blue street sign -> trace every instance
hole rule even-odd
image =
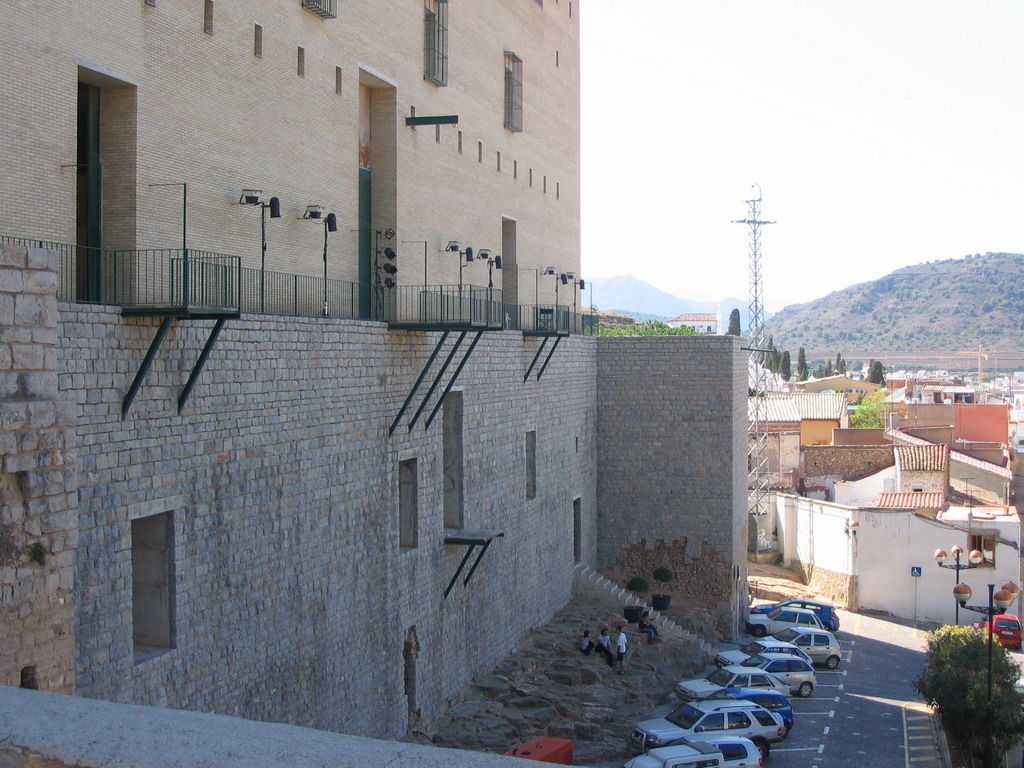
[[[911,566],[911,577],[921,577],[922,573],[922,567],[918,566]]]

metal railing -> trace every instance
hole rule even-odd
[[[396,288],[393,303],[389,302],[386,318],[391,323],[401,325],[426,325],[438,327],[457,327],[464,326],[500,329],[506,327],[502,290],[467,285],[461,286],[443,285],[421,286],[416,285],[408,286],[403,285]]]
[[[104,250],[44,240],[0,235],[0,243],[45,248],[58,255],[58,301],[113,304],[137,311],[234,312],[261,314],[382,320],[400,326],[470,327],[494,330],[503,329],[543,334],[597,334],[597,317],[560,305],[521,305],[503,302],[502,289],[466,285],[403,285],[390,289],[337,279],[270,271],[242,266],[240,257],[193,249]]]

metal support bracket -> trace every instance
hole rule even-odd
[[[429,369],[433,364],[441,348],[449,336],[450,331],[446,330],[441,337],[423,368],[413,387],[404,402],[399,412],[390,426],[388,434],[392,435],[426,376]]]
[[[185,386],[178,399],[178,406],[177,410],[180,415],[199,376],[226,321],[225,319],[219,318],[212,329],[207,341],[195,365]]]
[[[467,586],[485,553],[493,540],[504,535],[504,531],[463,531],[452,531],[445,535],[444,544],[466,545],[468,548],[457,569],[445,589],[443,596],[445,600],[451,591],[477,546],[481,547],[474,561],[463,581],[463,586]]]
[[[123,400],[121,418],[124,420],[150,368],[154,358],[166,335],[174,318],[166,315],[162,320],[157,332],[137,373]]]
[[[544,362],[541,368],[538,372],[536,378],[539,381],[550,361],[562,338],[561,336],[557,336],[555,341]]]
[[[547,343],[549,337],[545,336],[542,341],[537,350],[524,377],[523,382],[525,383],[528,379]]]
[[[434,407],[425,423],[424,429],[428,429],[443,403],[445,398],[454,385],[465,365],[469,359],[482,335],[484,331],[477,331],[468,349],[463,357]]]
[[[416,422],[422,413],[451,362],[459,347],[465,338],[467,331],[462,331],[446,358],[435,378],[414,415],[408,427],[408,431],[412,430]]]

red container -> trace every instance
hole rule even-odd
[[[508,751],[504,754],[508,756],[515,756],[525,759],[563,765],[573,765],[573,740],[551,737],[538,737]]]

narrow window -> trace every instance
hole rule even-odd
[[[399,520],[400,548],[414,548],[418,546],[418,494],[417,459],[402,460],[399,464]]]
[[[528,181],[529,187],[531,187],[532,189],[533,183],[533,169],[531,168],[529,169],[528,178],[529,176]]]
[[[504,127],[517,132],[523,131],[523,96],[522,73],[522,60],[514,52],[506,52],[504,57],[505,65],[504,88]]]
[[[463,153],[463,133],[460,129],[458,132],[458,153],[461,154]]]
[[[556,200],[561,198],[560,197],[560,183],[556,182]]]
[[[573,8],[571,0],[568,4],[568,9],[569,13],[568,14],[571,19],[573,15],[572,10],[572,8]]]
[[[214,0],[205,0],[204,7],[204,32],[212,35],[214,31]]]
[[[259,24],[254,24],[254,35],[253,52],[255,56],[262,57],[263,53],[263,26]]]
[[[300,77],[304,77],[305,73],[305,51],[304,47],[300,46],[297,49],[297,75]]]
[[[342,89],[343,83],[343,78],[342,69],[340,66],[336,66],[335,71],[335,90],[336,94],[341,95],[343,91]]]
[[[536,431],[530,431],[526,433],[525,448],[525,459],[526,481],[525,489],[526,497],[531,499],[536,497]]]
[[[547,192],[547,184],[546,175],[543,175],[542,180],[543,184],[542,182],[543,193],[546,194]]]
[[[496,155],[496,169],[499,173],[501,170],[501,152],[497,150]]]
[[[558,50],[556,50],[556,68],[559,68],[560,64],[560,54]]]
[[[448,58],[448,0],[425,0],[424,30],[424,79],[438,86],[447,86]]]
[[[582,515],[581,498],[577,497],[573,499],[573,542],[574,562],[578,563],[582,561]]]
[[[173,550],[173,520],[170,511],[136,519],[131,522],[132,611],[133,635],[136,657],[152,655],[156,649],[173,647],[174,631]]]
[[[478,141],[478,162],[482,164],[483,154],[483,145],[482,141]]]
[[[435,142],[440,144],[441,138],[441,126],[436,124],[435,129]]]
[[[518,178],[518,161],[514,159],[513,166],[513,178],[516,179]]]
[[[443,513],[444,527],[450,529],[463,528],[463,392],[454,391],[445,396],[442,417],[442,460],[443,482]]]

